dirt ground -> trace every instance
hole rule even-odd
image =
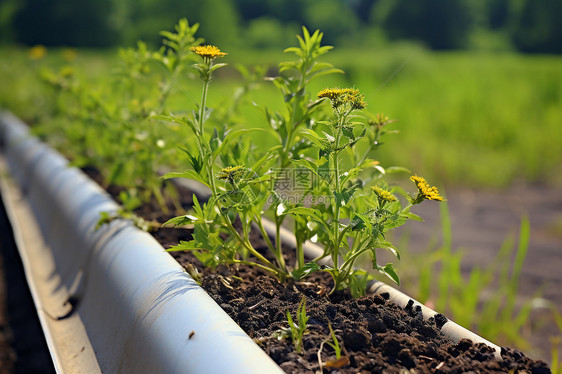
[[[526,215],[529,219],[531,228],[529,247],[522,271],[519,288],[519,302],[532,299],[539,290],[542,298],[551,302],[562,312],[562,189],[535,185],[515,185],[504,191],[493,191],[461,189],[446,190],[451,220],[452,230],[453,250],[463,248],[467,253],[462,262],[462,270],[466,275],[475,266],[484,267],[496,257],[506,237],[511,235],[517,242],[521,218]],[[409,222],[405,225],[410,236],[409,243],[409,251],[416,253],[427,251],[431,237],[441,233],[441,222],[439,203],[427,202],[415,208],[414,212],[423,217],[425,222]],[[552,346],[549,338],[556,335],[561,336],[562,332],[555,325],[549,313],[537,309],[532,315],[545,325],[530,334],[529,341],[534,348],[526,352],[529,356],[550,362],[550,353]],[[558,350],[562,355],[562,350],[559,346]]]

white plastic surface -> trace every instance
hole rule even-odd
[[[50,316],[62,322],[71,317],[81,322],[102,373],[276,373],[282,371],[189,276],[151,236],[122,221],[115,221],[95,231],[95,227],[102,211],[115,211],[117,207],[110,197],[77,169],[68,167],[64,158],[27,134],[27,128],[14,117],[6,113],[0,113],[0,144],[12,177],[19,185],[25,200],[29,203],[52,256],[53,272],[48,279],[58,279],[51,293],[66,292],[76,306],[74,310],[66,303],[67,315]],[[46,332],[51,350],[60,351],[66,349]],[[64,373],[64,365],[58,364],[57,370]],[[29,278],[34,276],[33,271],[26,269]],[[64,360],[65,354],[52,354]],[[39,262],[42,258],[34,258],[29,261]],[[48,301],[40,303],[49,306]]]

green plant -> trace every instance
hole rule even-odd
[[[417,196],[405,195],[407,204],[403,207],[402,202],[385,187],[382,177],[387,171],[375,161],[367,157],[373,148],[369,147],[363,157],[353,157],[354,164],[346,170],[342,168],[343,161],[341,155],[344,150],[353,148],[367,133],[366,125],[375,127],[370,138],[378,141],[382,127],[390,121],[383,120],[366,124],[358,121],[356,112],[365,109],[364,97],[355,89],[324,89],[318,95],[319,99],[329,98],[334,116],[330,121],[318,121],[313,129],[305,129],[300,133],[311,142],[315,152],[308,157],[293,162],[310,171],[318,181],[318,186],[306,192],[317,197],[328,197],[330,201],[314,204],[308,207],[298,206],[289,209],[284,213],[302,217],[308,222],[315,223],[309,231],[324,248],[324,253],[316,261],[329,256],[331,264],[321,268],[314,262],[307,264],[308,268],[329,272],[335,281],[332,292],[349,286],[357,297],[364,293],[364,288],[355,285],[363,286],[368,278],[364,271],[356,269],[357,259],[366,252],[371,255],[373,269],[387,276],[398,284],[399,278],[392,264],[380,265],[377,261],[377,249],[385,249],[391,251],[399,259],[399,253],[396,247],[386,239],[385,233],[403,224],[410,218],[419,219],[416,215],[410,212],[411,207],[427,199],[439,201],[443,200],[435,187],[430,187],[423,178],[416,176],[411,177],[418,188]],[[369,193],[364,192],[366,181],[361,180],[361,173],[374,180]],[[388,169],[389,172],[402,169]]]
[[[195,146],[185,148],[191,171],[168,173],[164,178],[183,177],[194,179],[206,185],[212,191],[211,199],[201,206],[195,198],[194,214],[173,218],[167,222],[174,225],[194,224],[194,240],[180,243],[169,250],[193,250],[206,265],[214,266],[220,263],[244,263],[256,266],[283,280],[289,277],[300,279],[314,271],[328,271],[334,279],[333,291],[349,287],[355,296],[363,295],[370,274],[355,267],[357,259],[364,253],[371,254],[373,268],[399,284],[399,279],[392,264],[378,265],[376,251],[381,248],[389,250],[399,258],[398,250],[385,237],[386,232],[405,223],[409,218],[420,219],[410,211],[411,206],[426,200],[442,200],[435,187],[430,187],[422,177],[411,177],[419,189],[416,197],[405,194],[406,206],[384,186],[383,175],[405,170],[397,167],[385,169],[369,157],[380,144],[380,137],[386,132],[385,126],[392,122],[383,114],[366,121],[357,114],[367,106],[362,95],[356,89],[325,89],[313,100],[306,87],[313,78],[340,71],[328,64],[317,62],[316,58],[329,50],[330,46],[321,46],[322,34],[317,31],[312,35],[303,27],[303,37],[298,36],[299,46],[284,50],[297,54],[298,60],[279,64],[282,75],[272,80],[283,94],[286,112],[271,113],[267,107],[263,108],[272,133],[279,142],[269,149],[257,149],[256,156],[247,151],[242,155],[239,136],[261,129],[231,129],[227,125],[209,132],[207,124],[213,112],[207,106],[207,95],[214,71],[226,65],[215,60],[226,55],[214,46],[192,47],[192,51],[203,60],[193,66],[203,84],[200,104],[192,116],[156,115],[152,118],[178,123],[191,130],[196,142]],[[296,238],[296,261],[292,269],[286,264],[281,250],[280,229],[287,217],[293,218]],[[295,172],[306,172],[314,181],[306,180],[303,195],[289,196],[293,191],[283,190],[282,185]],[[252,225],[259,230],[275,260],[271,261],[256,250],[249,239]],[[303,243],[310,238],[324,245],[324,254],[311,262],[305,264]],[[275,241],[270,240],[261,218],[266,210],[273,216],[276,227]],[[325,97],[330,100],[334,118],[330,118],[322,112]],[[370,144],[361,155],[355,145],[364,137]],[[322,267],[316,262],[327,256],[333,264]]]
[[[281,72],[295,70],[296,74],[284,74],[273,80],[284,94],[286,114],[271,114],[268,108],[263,109],[273,132],[278,137],[279,145],[261,153],[257,158],[247,157],[252,153],[245,150],[248,156],[242,157],[240,142],[232,141],[241,135],[258,129],[214,129],[211,135],[207,135],[205,124],[211,115],[211,110],[206,107],[208,89],[214,71],[225,64],[215,64],[215,59],[226,55],[214,46],[195,47],[194,52],[202,57],[204,62],[194,65],[203,83],[201,102],[192,118],[160,115],[153,118],[179,123],[189,128],[197,141],[196,150],[185,149],[192,170],[182,173],[170,173],[165,177],[185,177],[197,180],[211,189],[212,199],[200,211],[203,215],[194,221],[187,216],[178,217],[168,222],[175,225],[195,223],[196,231],[225,232],[230,236],[226,241],[217,235],[214,242],[182,242],[171,250],[194,250],[202,257],[204,251],[214,254],[215,264],[240,262],[253,264],[273,274],[282,280],[290,275],[281,250],[280,228],[286,215],[278,209],[278,204],[271,204],[269,210],[273,212],[277,229],[275,242],[271,241],[265,230],[262,220],[262,211],[267,209],[269,193],[275,193],[268,188],[279,176],[279,171],[289,166],[299,149],[308,146],[301,142],[297,144],[296,139],[297,129],[311,122],[311,115],[317,103],[311,102],[310,95],[305,89],[307,83],[313,78],[336,71],[328,64],[315,61],[317,57],[327,52],[331,47],[320,47],[322,34],[317,31],[312,36],[303,28],[304,39],[299,36],[300,48],[289,48],[285,52],[295,52],[299,58],[296,62],[281,63]],[[275,258],[275,263],[268,260],[253,248],[249,238],[252,222],[257,227]],[[304,257],[302,253],[302,241],[298,241],[296,269],[304,268]],[[236,256],[250,253],[259,261],[251,262]],[[242,226],[240,234],[233,225],[237,219]],[[214,167],[220,160],[224,167],[217,172]],[[277,160],[277,168],[273,163]],[[267,172],[273,167],[273,172]]]
[[[53,90],[57,99],[56,111],[51,115],[62,118],[67,126],[63,129],[65,141],[61,146],[77,166],[93,166],[101,171],[104,186],[117,185],[126,188],[120,195],[120,199],[127,210],[131,211],[155,197],[163,211],[167,213],[168,207],[162,192],[163,182],[156,173],[172,154],[165,139],[171,128],[156,126],[149,119],[151,114],[164,112],[173,88],[181,85],[177,79],[190,65],[190,48],[202,41],[194,37],[198,24],[191,26],[184,18],[177,23],[174,32],[163,32],[164,46],[157,51],[152,51],[140,40],[134,48],[120,49],[118,56],[118,65],[113,76],[95,84],[79,79],[72,67],[65,67],[55,74],[45,69],[43,73],[44,80]],[[166,185],[165,190],[170,197],[175,193]],[[41,132],[49,132],[47,128]]]
[[[308,327],[308,317],[306,314],[306,299],[304,295],[299,304],[296,314],[296,323],[293,319],[290,312],[288,310],[286,313],[291,335],[292,340],[294,348],[297,353],[301,353],[303,346],[303,337]]]
[[[206,107],[208,89],[214,72],[227,64],[216,63],[216,59],[227,55],[216,47],[207,45],[194,47],[191,50],[201,58],[203,62],[193,65],[203,83],[201,102],[191,118],[171,115],[158,115],[153,118],[181,124],[190,129],[196,141],[195,149],[183,149],[187,155],[192,170],[182,173],[167,173],[164,178],[183,177],[197,180],[210,188],[212,195],[209,201],[201,206],[194,196],[194,204],[195,214],[182,216],[171,219],[167,223],[177,225],[193,224],[195,228],[193,240],[181,243],[170,250],[189,250],[195,252],[206,265],[212,266],[222,263],[245,263],[254,265],[274,274],[283,280],[287,271],[268,260],[253,247],[249,238],[252,220],[261,221],[258,200],[248,197],[259,197],[259,190],[255,196],[253,190],[269,177],[258,178],[255,173],[271,156],[267,154],[248,169],[241,165],[227,166],[216,172],[215,165],[221,160],[225,160],[223,156],[233,149],[234,140],[242,134],[252,131],[244,129],[219,131],[215,128],[210,137],[205,129],[205,125],[211,114],[211,110]],[[240,253],[253,255],[260,263],[237,258]],[[233,224],[238,216],[242,226],[242,233],[238,232]],[[226,232],[230,236],[226,240],[219,236],[220,232]],[[240,151],[238,157],[236,161],[240,161]],[[282,267],[283,262],[279,261]]]
[[[339,368],[349,364],[351,359],[346,355],[342,357],[342,348],[336,335],[329,321],[328,325],[330,332],[330,337],[329,337],[321,343],[319,349],[317,353],[318,361],[321,373],[323,373],[323,367],[332,368]],[[327,344],[333,348],[336,356],[336,360],[330,360],[324,363],[321,356],[323,350],[324,344]]]
[[[330,336],[332,340],[332,342],[327,341],[327,344],[331,346],[334,350],[336,355],[336,359],[339,360],[341,357],[341,347],[333,329],[330,323],[328,323],[328,325],[330,332]]]
[[[277,141],[277,146],[273,148],[278,154],[277,162],[272,174],[272,180],[277,181],[293,169],[293,162],[301,157],[300,153],[306,150],[310,145],[301,139],[298,131],[302,128],[310,128],[314,120],[313,114],[317,112],[319,101],[315,100],[307,88],[311,81],[325,75],[344,72],[325,62],[319,62],[317,58],[331,51],[332,46],[321,46],[323,35],[318,29],[311,35],[307,29],[302,27],[303,37],[297,35],[299,46],[285,49],[283,53],[292,53],[296,55],[296,60],[279,63],[279,76],[271,80],[283,95],[285,112],[271,112],[266,105],[263,109],[270,132]],[[272,248],[279,261],[283,261],[281,250],[280,229],[286,217],[285,211],[290,207],[286,199],[281,196],[273,188],[270,211],[274,217],[276,228],[275,248]],[[297,278],[309,273],[312,269],[306,267],[304,258],[303,245],[307,238],[306,222],[297,218],[294,222],[294,231],[296,239],[296,262],[294,266],[293,275]]]

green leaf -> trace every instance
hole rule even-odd
[[[400,254],[398,250],[391,242],[387,241],[380,241],[378,245],[382,248],[388,250],[394,254],[397,258],[399,261],[400,259]]]
[[[203,160],[199,157],[201,156],[194,156],[186,149],[180,147],[180,150],[187,154],[190,163],[192,167],[196,172],[197,174],[201,174],[201,173],[203,166]]]
[[[182,125],[186,125],[187,126],[197,135],[198,131],[195,125],[192,121],[187,118],[183,118],[175,117],[171,112],[170,115],[151,115],[148,119],[160,120],[175,123]]]
[[[211,151],[214,152],[218,149],[221,144],[222,143],[217,130],[218,129],[214,128],[213,133],[209,141],[209,144],[211,148]]]
[[[257,161],[254,164],[251,169],[253,172],[257,172],[260,168],[274,157],[274,152],[277,152],[280,147],[281,146],[276,146],[271,149],[263,156]]]
[[[352,229],[352,231],[360,231],[366,227],[367,227],[366,222],[360,215],[356,214],[355,214],[354,218],[351,220],[350,225]]]
[[[181,216],[175,217],[170,219],[163,224],[164,226],[168,225],[172,225],[175,227],[189,225],[200,222],[205,221],[197,217],[189,215],[183,215]]]
[[[319,176],[318,171],[318,166],[314,163],[309,160],[305,159],[299,159],[295,160],[292,160],[292,163],[298,166],[304,167],[305,168],[311,171],[315,176]]]
[[[371,274],[370,274],[363,270],[354,270],[349,276],[349,286],[352,296],[356,298],[364,296],[366,292],[367,284],[375,277]]]
[[[195,180],[202,183],[208,187],[210,188],[210,186],[207,181],[204,180],[198,173],[193,170],[187,170],[189,171],[179,172],[169,172],[163,175],[161,178],[167,180],[165,179],[180,178],[185,178]]]
[[[196,243],[195,240],[192,240],[188,242],[184,241],[180,241],[179,245],[172,246],[165,251],[171,252],[176,251],[190,251],[194,249],[199,249],[199,247]]]
[[[321,149],[325,147],[325,142],[314,130],[304,128],[301,132],[302,136],[303,136],[309,140],[314,144]]]
[[[299,280],[305,277],[311,273],[316,272],[321,270],[321,268],[317,263],[313,262],[308,262],[310,263],[306,263],[303,267],[293,270],[292,275],[295,280]]]
[[[411,171],[405,167],[393,166],[385,169],[386,173],[387,174],[404,173],[411,174]]]
[[[213,65],[209,70],[209,72],[213,72],[217,69],[228,65],[227,63],[216,63],[218,64],[213,64]]]
[[[295,207],[283,213],[284,214],[295,214],[299,215],[308,216],[315,220],[316,222],[321,223],[325,230],[332,240],[333,238],[330,228],[327,222],[323,218],[321,213],[315,209],[311,208],[303,207]]]
[[[396,272],[392,263],[387,263],[384,267],[378,266],[378,270],[385,275],[395,282],[398,285],[400,285],[400,282],[398,274]]]
[[[319,215],[318,211],[312,208],[302,207],[295,207],[285,212],[285,214],[291,214],[308,215],[314,217],[315,217]]]
[[[345,124],[342,128],[342,134],[351,139],[355,139],[355,136],[353,132],[353,128],[351,126],[347,126]]]
[[[240,137],[241,135],[256,131],[265,131],[264,129],[258,128],[252,128],[250,129],[241,129],[229,131],[226,134],[219,147],[213,152],[213,156],[212,158],[213,162],[222,152],[224,152],[226,147],[234,140]]]
[[[409,212],[406,215],[408,219],[413,219],[413,220],[422,222],[425,220],[422,217],[416,214]]]

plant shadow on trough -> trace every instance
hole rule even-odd
[[[499,360],[493,348],[466,340],[453,343],[439,331],[447,319],[439,314],[425,321],[421,312],[410,303],[403,309],[388,300],[388,295],[364,295],[373,274],[355,267],[358,258],[368,256],[375,271],[397,283],[399,278],[392,264],[379,265],[376,251],[385,250],[400,258],[399,250],[385,238],[386,233],[412,219],[421,219],[409,210],[426,200],[443,200],[436,189],[419,176],[409,176],[418,189],[413,196],[383,179],[393,172],[410,172],[400,167],[384,168],[372,158],[392,121],[382,114],[368,116],[365,112],[365,98],[358,90],[350,88],[328,88],[312,96],[307,87],[310,81],[324,75],[341,72],[328,64],[317,61],[318,57],[328,52],[331,47],[321,45],[322,35],[318,30],[311,35],[305,27],[298,46],[285,50],[298,56],[295,61],[281,63],[278,77],[270,79],[284,96],[284,111],[272,113],[268,107],[261,107],[266,119],[267,129],[227,128],[228,117],[214,128],[209,128],[214,115],[207,105],[207,96],[214,72],[226,65],[215,61],[227,55],[216,47],[199,45],[201,41],[193,36],[198,27],[181,20],[174,33],[164,32],[166,48],[152,54],[140,43],[138,53],[162,64],[174,81],[181,71],[190,68],[202,80],[201,100],[191,115],[164,114],[164,104],[171,88],[164,84],[156,113],[139,112],[139,118],[181,125],[191,132],[184,150],[190,170],[166,174],[165,178],[187,178],[201,183],[210,189],[211,194],[207,201],[200,201],[192,192],[182,191],[169,204],[152,182],[147,195],[156,201],[162,216],[155,217],[150,204],[137,208],[135,221],[142,226],[158,228],[153,234],[235,321],[287,372],[398,372],[412,369],[424,372],[507,371],[550,372],[545,363],[533,361],[519,353],[505,348]],[[286,173],[303,172],[310,178],[298,197],[282,188]],[[277,143],[267,150],[254,146],[252,140],[243,136],[257,132],[270,134]],[[320,243],[324,251],[317,257],[306,262],[303,247],[308,240]],[[282,245],[281,234],[283,224],[293,224],[296,244],[294,248]],[[272,217],[276,232],[272,236],[264,229],[264,214]],[[190,215],[174,208],[191,203]],[[178,232],[183,236],[162,237]],[[185,203],[177,200],[190,195]],[[184,227],[176,230],[165,226]],[[198,61],[190,65],[192,56]]]

